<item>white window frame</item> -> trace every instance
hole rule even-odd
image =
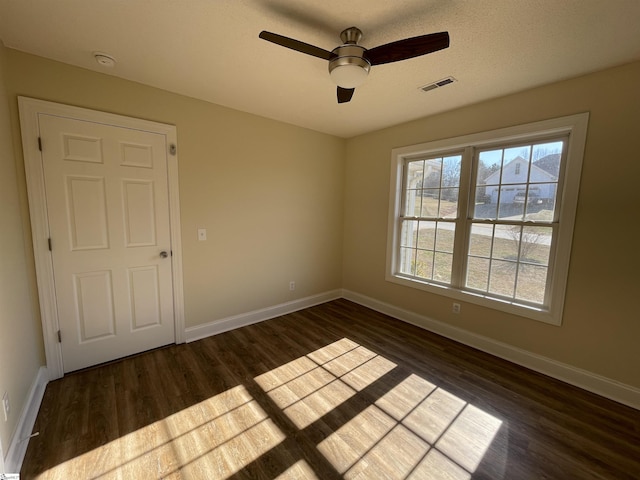
[[[419,289],[458,300],[475,304],[555,325],[561,325],[577,205],[579,188],[587,132],[589,113],[573,115],[500,129],[392,149],[386,268],[386,280],[401,285]],[[559,222],[557,234],[554,238],[549,266],[551,272],[548,284],[550,302],[546,307],[537,307],[497,298],[470,290],[408,277],[399,273],[399,246],[401,222],[403,169],[406,160],[424,156],[444,155],[457,151],[464,151],[459,202],[465,202],[461,210],[467,216],[471,213],[472,169],[477,166],[465,167],[474,158],[476,149],[492,145],[534,141],[542,138],[568,135],[567,152],[557,205]],[[466,255],[466,251],[458,249],[453,255]],[[461,218],[461,224],[467,224],[467,218]],[[455,278],[460,273],[452,272]]]

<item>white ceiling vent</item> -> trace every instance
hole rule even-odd
[[[431,90],[445,86],[457,81],[454,77],[449,76],[440,80],[419,87],[422,91],[426,92]]]

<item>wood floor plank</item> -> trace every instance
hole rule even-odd
[[[479,480],[578,479],[619,480],[640,478],[640,412],[344,300],[338,300],[188,344],[167,347],[66,376],[48,385],[34,429],[40,434],[30,441],[21,474],[22,479],[317,479],[452,479]]]

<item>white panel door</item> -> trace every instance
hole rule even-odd
[[[167,168],[167,148],[165,135],[40,113],[38,118],[43,148],[42,154],[58,316],[61,333],[63,366],[65,373],[175,342]]]

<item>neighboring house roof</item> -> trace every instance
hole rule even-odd
[[[552,182],[557,182],[559,170],[559,154],[552,154],[535,161],[531,167],[531,178],[536,178],[538,179],[533,181],[540,181],[540,177],[545,178]],[[507,172],[515,168],[515,165],[519,163],[528,166],[529,162],[522,157],[518,156],[502,167]],[[498,170],[490,175],[485,179],[484,184],[499,184],[502,170]]]
[[[561,154],[551,154],[534,161],[533,165],[537,166],[548,173],[552,175],[557,179],[559,175],[560,158]]]

